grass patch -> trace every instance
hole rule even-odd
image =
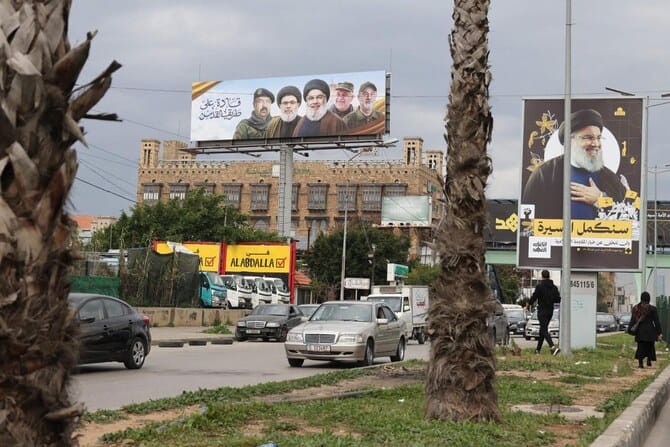
[[[125,406],[124,413],[145,413],[199,404],[201,412],[172,421],[148,424],[143,427],[105,435],[104,442],[126,445],[158,446],[255,446],[270,442],[286,447],[344,446],[348,447],[449,445],[513,447],[524,446],[550,446],[560,441],[562,445],[587,446],[654,380],[653,376],[640,377],[638,381],[630,381],[635,345],[627,335],[612,335],[595,349],[577,350],[570,356],[533,355],[530,349],[516,356],[500,348],[497,364],[499,372],[495,382],[502,419],[500,423],[441,422],[422,418],[425,400],[422,376],[428,363],[416,360],[385,365],[380,368],[363,369],[355,368],[326,373],[302,379],[235,388],[184,392],[178,397]],[[583,395],[586,387],[609,386],[607,395],[602,393],[597,409],[606,415],[603,419],[592,418],[584,422],[569,422],[559,414],[537,415],[512,411],[512,406],[520,404],[572,404]],[[354,398],[290,401],[285,399],[257,400],[263,397],[336,384],[368,377],[369,381],[356,381],[373,385],[357,387],[367,391]],[[383,388],[373,386],[377,378],[385,374],[385,378],[413,374],[414,382]],[[668,364],[668,356],[660,354],[656,374]],[[616,380],[629,386],[613,386]]]
[[[227,325],[221,325],[219,320],[219,324],[211,327],[209,327],[203,330],[204,333],[211,334],[232,334],[232,333]]]

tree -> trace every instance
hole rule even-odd
[[[501,419],[494,387],[495,369],[494,346],[487,333],[487,318],[495,308],[485,266],[485,245],[483,230],[487,224],[485,190],[487,179],[491,172],[491,162],[485,151],[492,132],[492,118],[488,104],[488,88],[491,76],[488,64],[488,0],[455,0],[453,14],[454,26],[450,36],[450,51],[452,59],[451,82],[446,120],[447,160],[447,173],[444,187],[447,206],[445,219],[438,233],[437,247],[440,254],[441,272],[432,289],[432,300],[429,312],[429,330],[431,334],[432,346],[427,374],[425,414],[427,418],[449,421],[484,421]]]
[[[77,341],[78,325],[69,309],[67,299],[69,288],[66,277],[76,253],[69,241],[76,225],[63,209],[78,170],[76,156],[72,144],[77,140],[84,142],[83,130],[77,123],[83,118],[115,119],[114,115],[88,115],[89,111],[103,96],[111,84],[111,74],[121,66],[115,62],[91,82],[73,88],[86,61],[94,33],[89,33],[83,43],[71,49],[67,36],[70,0],[4,1],[0,8],[1,37],[0,80],[0,175],[2,182],[0,194],[0,354],[0,446],[64,446],[76,444],[73,433],[77,419],[83,412],[83,405],[72,403],[68,392],[72,370],[77,361]]]
[[[251,228],[248,223],[248,216],[240,213],[234,206],[224,205],[225,196],[217,194],[209,194],[201,188],[186,193],[185,199],[171,199],[167,203],[139,204],[133,207],[130,216],[123,212],[117,222],[95,233],[88,248],[96,252],[99,247],[111,248],[146,247],[154,240],[167,240],[175,242],[198,241],[225,241],[230,243],[263,241],[268,242],[278,242],[286,240],[273,232],[268,232]]]
[[[345,276],[370,278],[372,265],[368,256],[372,251],[372,244],[375,244],[374,281],[383,281],[386,277],[386,264],[391,263],[406,263],[410,244],[409,239],[403,236],[396,236],[390,232],[355,224],[347,230],[347,245],[345,265]],[[312,279],[323,285],[335,286],[338,296],[340,288],[343,235],[343,231],[339,230],[326,234],[321,234],[315,240],[309,253],[305,255],[304,259],[309,268]],[[324,286],[322,290],[328,290]],[[328,297],[319,297],[324,299]]]

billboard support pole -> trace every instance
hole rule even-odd
[[[291,237],[290,231],[291,229],[291,222],[293,170],[293,153],[292,148],[285,144],[280,146],[280,169],[278,199],[278,208],[280,211],[278,214],[278,231],[279,235],[286,237],[288,241]]]
[[[564,355],[571,355],[571,298],[570,294],[571,260],[571,193],[570,189],[571,173],[571,95],[571,29],[572,23],[571,0],[566,0],[566,30],[565,53],[565,89],[564,112],[564,148],[563,189],[563,222],[561,291],[562,301],[560,308],[560,319],[559,346]]]

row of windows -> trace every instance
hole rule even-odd
[[[339,212],[356,210],[360,189],[360,206],[362,211],[381,211],[382,196],[405,196],[407,184],[367,184],[359,185],[350,183],[337,185],[337,208]],[[328,184],[319,183],[317,184],[308,184],[308,210],[313,211],[323,211],[327,210]],[[267,211],[269,207],[270,189],[271,184],[259,183],[250,185],[251,211]],[[223,184],[224,204],[240,208],[242,184]],[[162,184],[145,184],[143,188],[143,202],[151,205],[160,199]],[[188,190],[189,184],[169,184],[169,199],[184,199]],[[291,198],[293,211],[298,211],[298,199],[301,185],[293,184]],[[195,187],[204,187],[207,193],[214,193],[214,184],[202,184]]]

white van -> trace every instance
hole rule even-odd
[[[252,298],[251,289],[246,286],[246,284],[241,281],[243,279],[238,275],[229,275],[221,275],[221,279],[227,290],[227,308],[233,308],[252,309]]]
[[[278,303],[289,304],[290,300],[290,293],[288,288],[284,282],[281,278],[270,277],[265,278],[270,285],[272,292],[272,303]]]
[[[252,304],[254,308],[259,304],[267,304],[272,303],[272,297],[273,299],[271,288],[269,282],[265,278],[256,276],[245,276],[244,278],[252,283]]]

